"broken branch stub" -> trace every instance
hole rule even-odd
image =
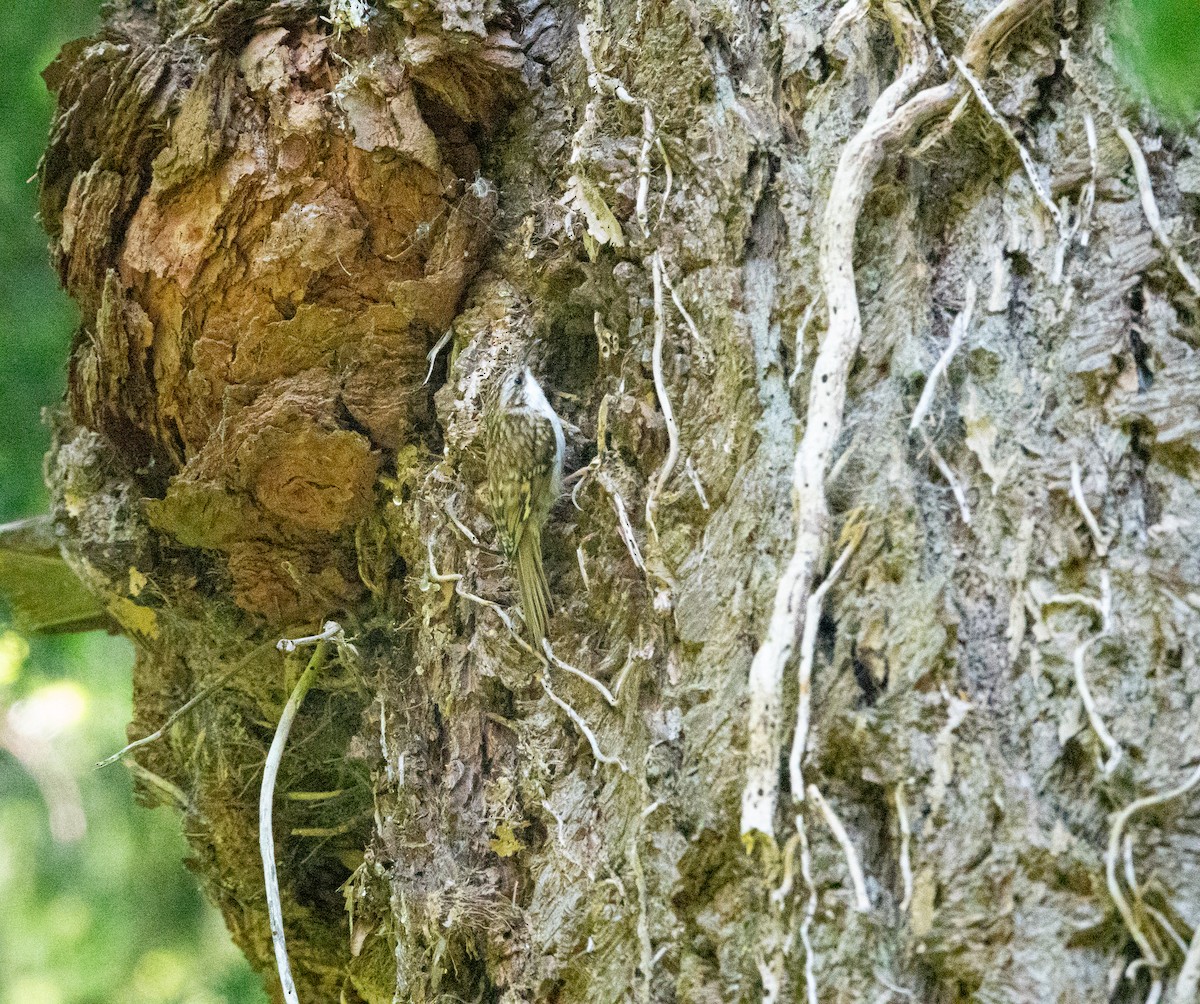
[[[277,625],[318,618],[359,598],[362,590],[347,535],[371,507],[375,479],[385,454],[433,435],[431,391],[423,387],[428,349],[448,326],[490,240],[495,187],[477,182],[483,142],[517,96],[524,57],[502,30],[465,45],[423,25],[400,36],[373,17],[372,30],[339,37],[302,13],[281,10],[248,34],[200,14],[162,43],[154,16],[131,11],[110,23],[104,42],[66,47],[46,76],[61,109],[40,171],[41,207],[62,281],[81,307],[83,331],[70,360],[68,439],[80,428],[98,432],[113,451],[112,465],[133,473],[153,529],[232,579],[234,601],[244,610]],[[237,59],[195,58],[196,46],[231,46]]]

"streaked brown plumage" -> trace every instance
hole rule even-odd
[[[552,605],[542,558],[541,533],[550,512],[561,491],[563,461],[565,446],[561,423],[529,368],[521,365],[506,373],[484,419],[491,507],[499,541],[516,574],[523,615],[535,645],[544,639]]]

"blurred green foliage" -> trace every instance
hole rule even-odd
[[[256,1004],[267,1001],[259,981],[231,944],[218,914],[205,903],[182,861],[186,854],[177,816],[168,809],[147,810],[134,804],[130,777],[120,765],[96,772],[92,764],[122,746],[130,710],[132,649],[125,640],[97,634],[27,641],[0,624],[0,1004]],[[39,412],[62,399],[67,354],[77,315],[49,268],[45,236],[35,222],[36,184],[30,181],[45,141],[53,103],[39,75],[65,41],[95,31],[100,0],[58,0],[46,5],[0,0],[0,305],[0,407],[5,428],[0,438],[0,522],[42,511],[47,503],[40,465],[50,439]],[[50,806],[55,806],[58,836],[52,836]]]
[[[1112,5],[1112,35],[1120,61],[1157,107],[1161,113],[1183,125],[1193,123],[1200,112],[1200,0],[1119,0]]]
[[[49,778],[50,797],[45,796],[27,769],[0,751],[0,902],[4,903],[0,932],[0,1001],[4,1004],[248,1004],[265,1000],[259,981],[230,942],[219,915],[201,899],[194,879],[181,864],[186,852],[177,817],[170,809],[147,810],[134,804],[129,776],[120,765],[96,772],[94,762],[123,746],[130,703],[130,647],[125,640],[98,634],[28,644],[13,631],[0,632],[0,710],[7,733],[18,733],[23,745],[39,748],[58,770],[76,782],[85,830],[74,840],[51,836],[49,804],[70,809],[74,797],[68,786]]]

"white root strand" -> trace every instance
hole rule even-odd
[[[337,622],[330,620],[324,624],[321,632],[315,635],[295,638],[282,638],[277,641],[276,646],[277,650],[286,653],[293,653],[297,648],[322,643],[333,639],[343,630]]]
[[[889,993],[896,994],[909,999],[915,999],[915,995],[913,991],[898,985],[885,976],[878,969],[873,972],[874,977]]]
[[[1191,290],[1193,295],[1200,296],[1200,280],[1170,239],[1163,224],[1157,205],[1146,159],[1136,139],[1126,127],[1120,126],[1116,131],[1129,152],[1133,165],[1144,212],[1153,234]]]
[[[854,908],[859,912],[870,912],[871,905],[866,891],[865,876],[857,853],[842,822],[817,787],[813,784],[809,784],[807,790],[809,799],[816,805],[830,831],[841,848],[846,860],[854,895]]]
[[[821,278],[828,310],[827,332],[818,352],[810,385],[806,430],[795,458],[792,491],[795,533],[794,551],[779,581],[766,636],[754,656],[749,675],[749,743],[746,784],[743,793],[740,830],[744,834],[758,831],[773,838],[778,789],[778,767],[782,741],[782,679],[797,640],[798,621],[807,601],[827,519],[824,480],[834,446],[841,431],[849,371],[862,335],[852,258],[856,225],[867,191],[895,133],[894,115],[927,69],[928,53],[923,45],[915,44],[917,25],[911,13],[899,1],[891,0],[884,5],[895,30],[908,38],[910,52],[894,82],[876,100],[861,130],[847,142],[832,183],[820,238]]]
[[[706,511],[710,511],[710,504],[708,500],[702,483],[690,457],[685,462],[685,472],[691,482],[703,509]]]
[[[550,685],[547,674],[543,672],[541,682],[543,689],[552,702],[562,709],[585,737],[591,749],[594,758],[598,763],[614,765],[623,773],[629,773],[626,765],[617,757],[604,754],[594,733],[583,718],[571,705],[555,694]]]
[[[635,208],[635,217],[645,237],[650,237],[648,208],[647,208],[650,184],[650,156],[655,136],[655,128],[653,116],[648,105],[644,105],[642,110],[643,114],[643,140],[638,160],[638,183]]]
[[[599,70],[595,61],[590,41],[591,19],[587,17],[576,26],[581,50],[588,72],[588,85],[597,94],[614,96],[623,103],[636,106],[638,102],[618,79]]]
[[[1103,558],[1107,553],[1108,544],[1101,531],[1098,523],[1087,502],[1083,492],[1081,467],[1077,460],[1072,459],[1071,464],[1071,489],[1072,497],[1086,524],[1093,539],[1097,555]]]
[[[335,633],[341,630],[333,621],[326,623],[326,632],[309,638],[289,640],[291,647],[283,650],[292,652],[300,644],[315,642],[316,650],[292,691],[280,717],[264,766],[259,803],[259,847],[263,867],[270,931],[283,995],[287,1004],[300,1004],[290,966],[287,951],[275,853],[273,829],[273,798],[278,771],[291,728],[306,694],[324,662],[328,639],[322,636],[333,628]]]
[[[1133,842],[1131,834],[1125,834],[1123,839],[1122,848],[1123,855],[1124,875],[1127,886],[1132,891],[1140,903],[1141,900],[1140,887],[1136,877],[1133,860]]]
[[[427,551],[430,579],[435,582],[442,583],[458,583],[462,578],[461,574],[453,573],[448,573],[444,574],[439,572],[434,560],[432,544],[432,536],[427,541]]]
[[[941,475],[948,484],[959,508],[964,525],[970,525],[972,516],[965,490],[961,482],[928,435],[923,432],[924,442],[931,459]]]
[[[1086,606],[1099,614],[1103,618],[1107,617],[1104,605],[1100,600],[1083,594],[1075,593],[1054,594],[1041,603],[1042,608],[1054,605],[1072,605],[1077,604]]]
[[[803,371],[804,351],[804,339],[819,300],[819,293],[809,303],[806,307],[800,323],[797,328],[794,344],[795,363],[791,374],[788,379],[788,386],[793,388]]]
[[[453,334],[453,328],[449,328],[439,339],[427,354],[427,358],[429,365],[425,379],[421,386],[427,385],[432,376],[433,371],[437,357],[440,352],[449,342]]]
[[[818,588],[812,593],[807,602],[800,652],[797,715],[795,730],[789,761],[790,783],[793,799],[798,802],[804,799],[805,785],[802,773],[802,760],[806,749],[811,713],[811,687],[816,638],[824,597],[840,575],[854,550],[857,541],[847,545]]]
[[[648,204],[651,175],[651,150],[656,147],[663,161],[666,178],[666,184],[659,216],[660,221],[665,212],[673,181],[671,165],[660,137],[658,137],[653,114],[648,103],[637,101],[619,79],[598,70],[590,40],[592,25],[591,17],[586,17],[577,27],[580,48],[588,71],[588,85],[596,94],[614,96],[624,104],[642,107],[643,138],[637,165],[638,182],[635,205],[635,217],[645,237],[650,237]],[[575,163],[582,146],[580,139],[581,130],[576,134],[571,163]]]
[[[386,779],[390,787],[396,784],[396,776],[392,763],[387,738],[387,710],[383,695],[379,694],[378,699],[380,710],[380,749],[384,763]]]
[[[554,666],[582,680],[597,691],[611,707],[617,707],[617,699],[603,683],[585,672],[567,663],[555,654],[548,639],[542,639],[542,646],[546,656]]]
[[[585,561],[585,556],[582,544],[576,548],[576,553],[578,565],[585,591],[590,592],[590,583]]]
[[[1171,1004],[1195,1004],[1200,998],[1198,991],[1200,984],[1200,925],[1198,925],[1186,953],[1176,984]]]
[[[1115,815],[1110,831],[1108,846],[1105,858],[1106,882],[1110,895],[1126,927],[1140,950],[1142,957],[1130,966],[1137,965],[1140,960],[1154,969],[1160,968],[1164,961],[1158,959],[1147,936],[1140,926],[1120,887],[1117,871],[1118,862],[1121,858],[1122,836],[1124,828],[1136,813],[1182,796],[1200,784],[1200,766],[1188,778],[1176,787],[1165,792],[1136,799]],[[1192,943],[1177,985],[1173,1004],[1181,1004],[1195,999],[1196,981],[1200,976],[1200,952],[1195,945],[1200,935],[1196,935]],[[1190,996],[1181,995],[1181,991],[1189,989],[1184,985],[1184,977],[1190,962],[1194,965],[1191,980]]]
[[[160,728],[146,736],[130,742],[116,753],[97,763],[94,768],[98,769],[108,766],[137,749],[156,741],[162,737],[171,726],[248,665],[257,657],[267,651],[272,643],[268,642],[253,649],[243,658],[219,674],[210,682],[200,688],[191,698],[169,715]]]
[[[904,790],[904,782],[896,784],[894,795],[900,839],[899,864],[901,873],[903,893],[899,909],[900,914],[905,914],[908,910],[912,899],[914,884],[911,862],[911,830]]]
[[[967,82],[979,103],[986,113],[1001,130],[1010,144],[1016,151],[1038,199],[1054,222],[1061,239],[1065,239],[1067,233],[1063,215],[1053,200],[1049,191],[1038,174],[1035,164],[1031,155],[1015,134],[1005,118],[1001,115],[991,102],[978,79],[960,58],[954,56],[952,61],[959,72]],[[1056,276],[1052,281],[1056,282],[1060,276]]]
[[[782,736],[782,681],[802,626],[798,621],[805,609],[826,526],[825,473],[842,428],[849,372],[861,339],[861,319],[852,259],[858,218],[875,174],[888,151],[905,142],[922,123],[952,107],[963,91],[961,76],[909,96],[929,67],[930,55],[921,35],[921,26],[907,6],[897,0],[885,0],[883,7],[902,49],[900,72],[873,105],[862,128],[845,145],[830,188],[819,240],[820,273],[828,323],[810,378],[806,429],[794,462],[792,492],[795,534],[792,555],[778,583],[767,632],[753,659],[750,671],[747,769],[739,827],[743,834],[759,832],[773,840]],[[1020,23],[1045,5],[1048,0],[1003,0],[985,16],[966,43],[963,62],[978,76],[984,74],[996,50]]]
[[[1095,200],[1096,184],[1099,171],[1098,152],[1098,145],[1094,121],[1090,112],[1084,111],[1084,120],[1091,171],[1090,177],[1081,194],[1080,203],[1075,229],[1078,234],[1079,242],[1082,247],[1087,247],[1090,240],[1090,229]]]
[[[1091,728],[1105,749],[1107,756],[1103,766],[1103,774],[1107,777],[1112,775],[1123,756],[1123,751],[1120,745],[1111,734],[1100,715],[1086,679],[1085,664],[1087,651],[1093,643],[1099,640],[1102,635],[1088,639],[1076,647],[1073,657],[1075,682],[1085,709]]]
[[[556,823],[556,834],[559,848],[563,857],[582,872],[588,875],[590,881],[594,876],[571,851],[571,846],[566,839],[564,818],[556,811],[548,800],[542,800],[541,805],[554,819]]]
[[[659,471],[646,502],[646,520],[656,540],[658,535],[653,516],[657,501],[678,460],[680,449],[680,437],[672,406],[667,392],[662,359],[666,325],[663,307],[663,266],[660,253],[656,251],[652,259],[654,313],[655,329],[652,356],[653,381],[668,434],[668,455]]]
[[[452,506],[455,496],[452,496],[443,503],[443,509],[449,519],[454,527],[473,547],[480,548],[483,546],[478,538],[462,521],[454,512]]]
[[[638,848],[638,841],[642,829],[640,825],[631,835],[628,842],[628,858],[634,875],[635,887],[638,897],[638,914],[636,927],[640,951],[639,968],[641,972],[640,998],[641,1004],[651,1004],[652,978],[655,959],[649,925],[647,886]]]
[[[621,495],[616,491],[611,489],[609,485],[602,481],[606,488],[609,488],[615,511],[618,518],[619,532],[635,566],[645,574],[646,570],[645,563],[633,532],[631,523]]]
[[[1107,635],[1110,631],[1112,603],[1111,578],[1108,570],[1104,569],[1101,574],[1101,596],[1099,600],[1083,594],[1055,594],[1040,604],[1044,608],[1051,605],[1079,605],[1087,607],[1100,615],[1102,623],[1100,633],[1081,643],[1074,649],[1073,658],[1075,682],[1091,727],[1107,752],[1107,758],[1103,765],[1104,776],[1111,776],[1121,760],[1123,753],[1122,748],[1109,731],[1100,715],[1086,677],[1086,654],[1090,646]]]
[[[977,295],[977,288],[975,282],[969,279],[966,285],[964,306],[951,325],[948,344],[930,371],[910,423],[910,431],[916,430],[928,413],[933,401],[938,383],[948,368],[951,361],[963,342],[972,317]]]
[[[659,258],[662,281],[672,299],[674,305],[684,321],[697,347],[698,352],[705,357],[711,357],[711,349],[707,341],[700,332],[694,320],[682,301],[672,282],[669,272]]]
[[[1166,933],[1179,950],[1182,955],[1186,957],[1190,945],[1180,934],[1168,917],[1160,910],[1148,903],[1140,901],[1141,908],[1156,921],[1162,931]],[[1125,840],[1131,844],[1131,839],[1127,836]]]
[[[783,874],[780,885],[770,893],[770,901],[775,909],[781,911],[791,895],[794,887],[795,855],[800,839],[799,833],[794,833],[789,837],[782,854]]]
[[[671,164],[661,137],[656,136],[655,143],[663,163],[665,178],[665,185],[658,218],[660,222],[663,218],[673,186],[673,172]]]
[[[456,595],[479,606],[489,609],[497,615],[505,626],[513,640],[522,650],[538,659],[544,666],[548,665],[542,654],[534,649],[517,631],[511,617],[505,609],[495,602],[470,592],[462,586],[462,576],[457,574],[437,577],[439,581],[452,581],[456,583],[455,590]]]
[[[800,841],[800,867],[802,876],[809,894],[804,915],[799,928],[800,939],[805,950],[804,966],[806,997],[807,1004],[818,1004],[815,976],[815,963],[814,952],[809,933],[818,905],[818,898],[812,873],[810,849],[802,814],[796,814],[796,831]]]

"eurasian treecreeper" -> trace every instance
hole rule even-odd
[[[524,619],[535,644],[545,638],[547,624],[552,607],[549,588],[543,566],[541,536],[545,522],[561,491],[565,444],[561,422],[529,367],[521,364],[506,372],[486,414],[485,432],[491,506],[498,537],[506,557],[515,568]]]

